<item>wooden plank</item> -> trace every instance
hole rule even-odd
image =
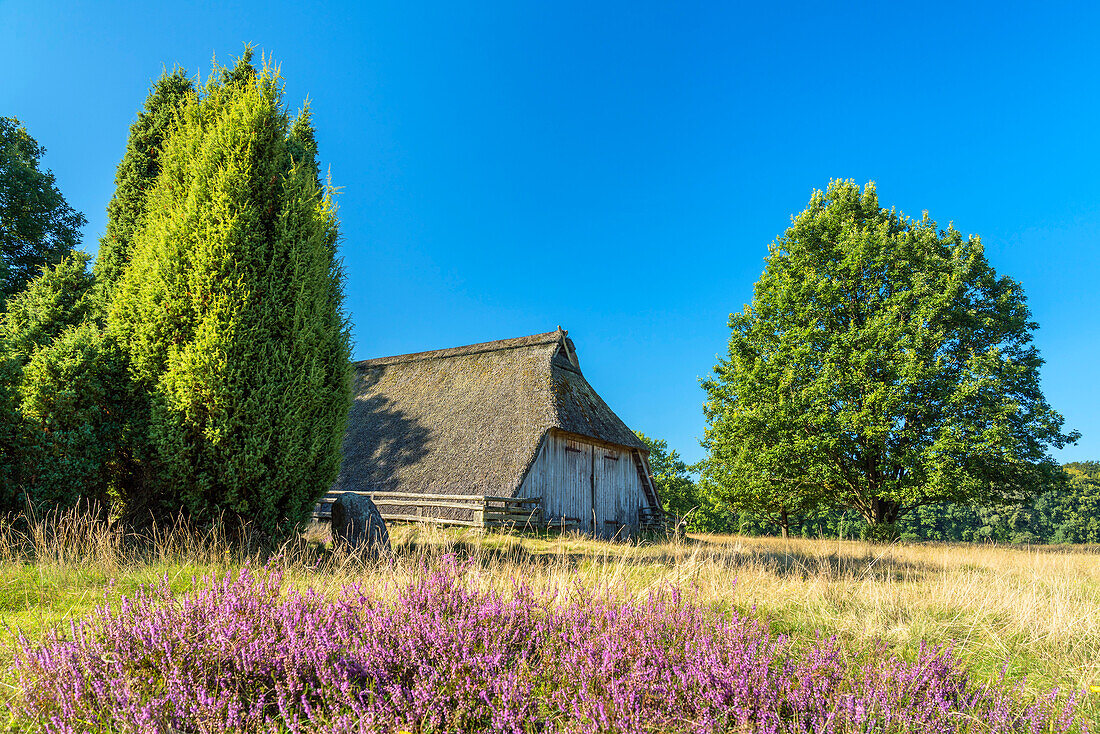
[[[423,503],[418,503],[405,500],[394,500],[390,501],[375,501],[375,505],[379,507],[380,513],[385,514],[382,508],[392,506],[402,506],[415,507],[419,509],[428,508],[434,509],[439,508],[455,509],[469,511],[478,511],[482,510],[484,506],[478,504],[468,503],[445,503],[441,502]],[[332,511],[330,506],[314,512],[314,514],[323,514],[330,517]]]
[[[406,498],[420,500],[427,502],[436,500],[443,501],[478,502],[486,501],[499,502],[529,503],[540,502],[540,498],[534,497],[530,498],[483,495],[465,495],[433,494],[409,492],[369,491],[348,490],[348,491],[327,495],[319,501],[335,501],[340,494],[353,494],[371,497],[379,497],[387,500],[397,498]]]
[[[330,496],[337,496],[341,494],[353,494],[371,497],[380,497],[386,499],[401,497],[428,501],[429,500],[456,501],[472,502],[475,501],[479,502],[485,499],[485,495],[466,495],[434,494],[410,492],[370,491],[348,490]]]
[[[544,516],[541,497],[507,497],[501,496],[424,494],[411,492],[384,492],[351,491],[347,493],[370,497],[379,508],[382,518],[388,522],[414,522],[471,527],[529,527],[542,525]],[[313,514],[314,519],[331,520],[332,506],[344,492],[326,495],[317,505]],[[473,513],[473,520],[436,517],[435,509],[463,510]],[[400,508],[405,507],[415,509],[416,515],[390,511],[385,508]]]
[[[468,510],[480,510],[485,506],[479,503],[446,502],[442,501],[418,502],[406,499],[374,499],[374,504],[380,508],[384,506],[413,506],[423,508],[442,508]]]
[[[482,525],[476,521],[470,521],[431,517],[427,516],[405,515],[392,514],[382,513],[383,519],[388,520],[437,524],[452,525],[458,525],[470,527],[479,527]]]

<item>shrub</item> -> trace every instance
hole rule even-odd
[[[80,251],[73,251],[66,255],[56,265],[42,268],[38,276],[29,282],[26,288],[9,300],[0,323],[0,339],[4,352],[20,366],[25,365],[31,358],[35,350],[47,344],[68,327],[77,325],[94,316],[94,308],[91,296],[93,278],[86,268],[90,256]]]
[[[20,411],[26,381],[26,369],[40,351],[48,348],[65,330],[81,324],[94,316],[91,298],[92,278],[86,267],[90,256],[80,251],[71,251],[55,265],[42,267],[38,275],[21,291],[8,300],[0,321],[0,512],[17,511],[25,508],[27,496],[38,475],[56,468],[43,464],[57,455],[50,451],[44,452],[44,431],[49,430],[48,423],[39,422],[37,426]],[[57,491],[72,500],[71,487]],[[67,388],[55,380],[52,388]]]
[[[670,594],[638,602],[620,602],[578,591],[571,602],[517,588],[508,594],[470,590],[450,568],[410,582],[388,603],[352,585],[332,600],[315,593],[282,592],[278,573],[245,569],[177,598],[166,581],[72,625],[68,637],[55,630],[40,645],[20,636],[14,662],[22,697],[13,703],[17,717],[48,732],[102,731],[337,732],[355,731],[476,732],[990,732],[1085,731],[1072,698],[1061,702],[1055,692],[1028,702],[1018,688],[974,684],[947,648],[923,648],[912,662],[881,655],[860,664],[845,657],[836,639],[822,638],[807,646],[770,633],[763,622],[721,614]]]
[[[24,497],[19,479],[19,475],[26,439],[26,427],[18,408],[18,396],[17,387],[20,370],[16,361],[0,353],[0,514],[20,510],[24,503]]]
[[[24,369],[20,389],[20,411],[27,425],[27,442],[22,478],[34,507],[46,509],[76,505],[79,500],[89,500],[105,507],[121,472],[126,433],[130,386],[121,352],[111,338],[91,321],[69,328],[47,345],[37,349]]]

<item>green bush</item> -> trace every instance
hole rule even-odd
[[[42,268],[39,275],[28,283],[27,287],[9,300],[0,323],[0,342],[6,355],[20,366],[29,362],[35,350],[49,343],[69,327],[80,324],[86,319],[94,317],[94,305],[91,298],[93,279],[87,268],[89,256],[82,251],[71,251],[55,265]]]
[[[91,291],[93,278],[87,270],[88,254],[72,250],[55,265],[41,268],[38,276],[29,282],[25,288],[8,300],[0,321],[0,512],[19,511],[26,507],[27,494],[46,460],[39,443],[42,431],[35,428],[21,411],[22,392],[25,381],[25,369],[38,353],[66,330],[92,317]]]
[[[201,521],[225,512],[250,520],[259,530],[273,533],[304,519],[315,501],[334,481],[341,457],[340,446],[350,402],[349,373],[350,341],[343,309],[342,274],[336,255],[337,223],[330,192],[319,186],[309,116],[301,116],[293,128],[282,102],[281,81],[269,67],[257,72],[248,52],[236,68],[214,75],[200,96],[189,97],[159,159],[160,172],[134,240],[131,263],[118,286],[108,319],[126,352],[132,376],[150,396],[148,479],[136,500],[172,514],[180,510]]]
[[[24,497],[19,476],[26,439],[25,423],[18,409],[18,399],[17,384],[20,373],[19,364],[14,360],[0,354],[0,514],[19,510],[24,505]]]
[[[71,506],[82,500],[93,501],[105,506],[119,478],[127,424],[126,411],[129,384],[121,352],[105,332],[89,321],[69,328],[49,344],[36,350],[23,372],[20,388],[20,411],[28,429],[22,480],[33,506],[42,510]]]

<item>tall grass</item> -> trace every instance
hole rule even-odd
[[[350,583],[359,583],[381,595],[392,595],[450,558],[462,559],[464,587],[481,592],[506,590],[518,578],[535,594],[565,589],[586,589],[623,601],[641,601],[674,589],[701,606],[762,620],[775,632],[790,635],[794,644],[812,645],[818,634],[837,636],[852,659],[889,654],[916,661],[923,643],[952,645],[955,655],[980,680],[995,681],[1005,674],[1031,696],[1054,687],[1079,691],[1100,685],[1100,555],[1094,547],[1013,548],[957,544],[875,545],[851,541],[762,539],[731,536],[695,536],[635,544],[602,542],[575,536],[522,537],[399,525],[392,529],[393,553],[381,559],[327,545],[327,530],[320,526],[279,546],[260,542],[247,532],[230,533],[222,526],[200,529],[183,523],[144,534],[126,533],[86,510],[62,513],[28,523],[0,522],[0,615],[9,628],[0,632],[0,668],[10,665],[14,628],[24,628],[33,638],[61,621],[85,615],[106,598],[109,602],[164,579],[174,594],[194,589],[194,578],[263,563],[278,570],[287,586],[334,596]],[[1090,692],[1082,709],[1093,720],[1100,719],[1100,693]],[[11,678],[0,675],[10,693]]]

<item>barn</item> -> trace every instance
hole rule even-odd
[[[583,376],[572,339],[559,327],[558,331],[459,347],[362,361],[354,364],[354,397],[343,446],[343,463],[332,494],[346,491],[420,493],[434,495],[482,495],[539,499],[547,523],[563,522],[600,537],[630,536],[638,530],[640,521],[660,511],[649,468],[647,448],[596,393]]]

